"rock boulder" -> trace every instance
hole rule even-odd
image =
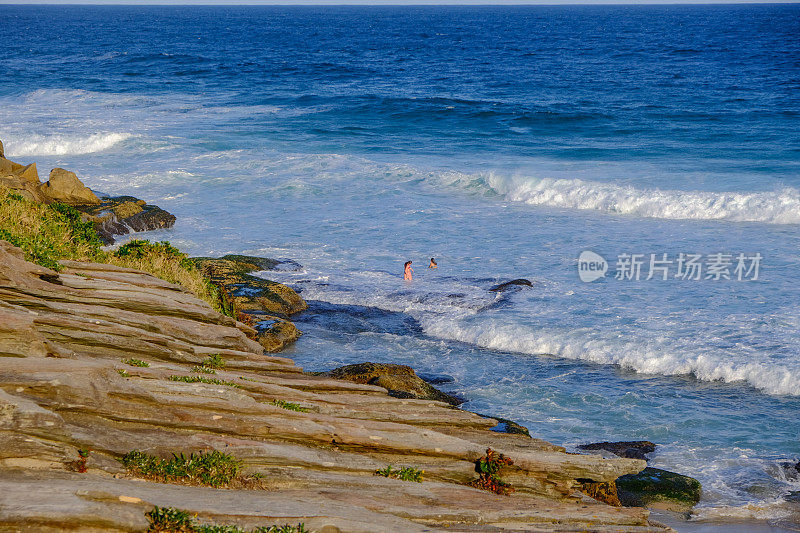
[[[339,379],[343,379],[357,383],[374,385],[382,387],[388,390],[390,395],[400,398],[410,398],[441,401],[456,406],[462,404],[464,400],[438,390],[417,376],[415,371],[407,365],[368,363],[364,363],[342,366],[324,374]]]
[[[53,201],[61,202],[72,205],[93,205],[100,204],[99,198],[77,178],[76,174],[61,168],[56,168],[51,171],[49,181],[42,185],[42,191],[44,195]]]

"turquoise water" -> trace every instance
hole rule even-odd
[[[800,460],[800,333],[798,269],[800,202],[800,6],[691,6],[470,8],[177,8],[0,6],[0,26],[11,38],[0,63],[0,137],[13,160],[72,169],[94,190],[138,195],[178,215],[175,229],[154,234],[197,254],[250,253],[295,259],[303,268],[269,274],[299,289],[312,308],[297,320],[306,334],[287,354],[312,371],[360,361],[400,362],[453,380],[441,386],[468,399],[465,408],[517,419],[538,436],[569,446],[601,440],[649,439],[661,445],[651,464],[698,477],[705,487],[698,516],[798,521],[789,494],[800,489],[798,474],[782,465]],[[643,279],[613,279],[618,255],[649,254],[762,254],[758,280],[728,280]],[[610,262],[607,278],[586,284],[578,279],[577,256],[590,249]],[[497,283],[524,276],[534,286],[501,294],[487,290]],[[415,280],[405,284],[400,277],[405,260],[414,260]],[[433,255],[441,268],[424,268]]]

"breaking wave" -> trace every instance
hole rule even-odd
[[[597,211],[651,218],[698,220],[723,220],[741,222],[758,222],[774,224],[800,224],[800,190],[789,187],[780,190],[757,192],[719,192],[642,189],[630,186],[577,179],[510,177],[488,174],[480,177],[451,174],[443,179],[448,185],[496,194],[509,201],[539,206]]]
[[[133,136],[128,133],[113,133],[99,133],[86,136],[57,135],[51,136],[35,136],[19,143],[9,143],[7,150],[10,156],[50,156],[79,155],[99,152],[107,150]]]
[[[800,374],[795,370],[779,364],[739,360],[712,353],[707,349],[700,350],[675,344],[674,338],[649,339],[643,342],[622,342],[604,338],[594,333],[578,329],[559,333],[554,331],[536,330],[515,323],[503,323],[488,319],[466,321],[462,319],[444,316],[428,316],[420,321],[426,334],[434,337],[462,342],[494,350],[534,355],[546,354],[568,359],[580,360],[598,364],[611,364],[640,373],[673,376],[690,375],[702,381],[744,382],[768,394],[800,396]]]

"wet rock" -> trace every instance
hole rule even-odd
[[[210,258],[194,258],[195,263],[218,285],[225,287],[230,294],[237,310],[241,312],[262,312],[281,317],[286,317],[304,310],[308,307],[305,301],[293,290],[285,285],[254,276],[249,273],[268,269],[279,262],[271,259],[246,256],[229,255],[218,259]]]
[[[657,445],[649,441],[620,441],[618,442],[604,442],[581,445],[577,446],[578,449],[584,451],[596,451],[600,450],[609,452],[620,457],[647,460],[646,455],[655,451]]]
[[[298,339],[303,334],[293,323],[288,320],[288,316],[307,309],[307,304],[295,291],[288,286],[251,275],[252,272],[270,269],[280,262],[271,259],[239,255],[228,255],[221,258],[194,258],[195,263],[222,291],[224,300],[231,304],[239,319],[258,329],[257,341],[269,352],[278,352]]]
[[[77,178],[76,174],[61,168],[55,168],[50,172],[49,181],[42,185],[41,189],[43,194],[52,200],[72,205],[93,205],[100,204],[99,198]]]
[[[456,380],[451,376],[446,374],[438,374],[418,372],[417,374],[420,378],[433,385],[451,383]]]
[[[647,506],[682,512],[689,510],[700,500],[702,488],[700,482],[693,478],[661,469],[647,467],[640,473],[621,476],[616,481],[619,498],[623,505],[640,507]]]
[[[274,259],[235,254],[229,254],[219,258],[222,260],[229,261],[235,264],[240,269],[240,273],[245,273],[264,270],[272,270],[282,262]]]
[[[462,404],[464,400],[438,390],[419,377],[412,368],[407,365],[368,363],[363,363],[343,366],[326,373],[324,375],[357,383],[375,385],[388,389],[390,395],[400,398],[411,398],[441,401],[456,406]]]
[[[97,206],[88,207],[78,206],[78,209],[90,215],[100,237],[107,244],[113,244],[116,236],[124,235],[135,232],[172,228],[176,220],[175,216],[156,206],[148,204],[142,200],[129,196],[121,196],[117,197],[103,197]]]
[[[619,499],[617,488],[615,482],[600,482],[584,481],[579,488],[580,491],[594,499],[616,507],[621,507],[622,505]]]
[[[525,427],[511,420],[494,416],[487,416],[498,420],[498,425],[492,428],[492,430],[503,433],[523,435],[529,437],[531,436],[529,430]],[[480,415],[484,417],[488,415]]]
[[[518,289],[524,287],[531,287],[533,286],[532,282],[526,279],[521,278],[506,282],[496,285],[489,289],[489,291],[496,292],[501,292],[513,289]]]
[[[298,328],[290,321],[274,317],[269,317],[268,320],[258,322],[255,326],[258,332],[257,340],[263,346],[266,351],[273,353],[278,352],[288,345],[296,341],[302,334]]]

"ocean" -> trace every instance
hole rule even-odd
[[[404,363],[447,382],[439,386],[468,400],[463,408],[515,419],[539,437],[568,446],[604,440],[648,439],[660,445],[650,464],[696,477],[705,488],[696,519],[755,518],[797,525],[800,506],[800,421],[800,4],[780,5],[444,7],[211,7],[0,6],[0,31],[5,37],[0,63],[0,136],[10,159],[37,163],[43,178],[53,166],[67,167],[98,192],[136,195],[177,215],[176,227],[147,237],[168,240],[195,255],[243,253],[296,260],[268,277],[294,286],[311,305],[297,320],[305,335],[285,354],[312,371],[365,361]],[[588,250],[606,262],[605,277],[581,282],[578,257]],[[527,278],[533,286],[498,292],[488,289],[512,278]],[[402,281],[403,262],[413,259],[414,281]],[[439,269],[425,268],[435,256]]]

